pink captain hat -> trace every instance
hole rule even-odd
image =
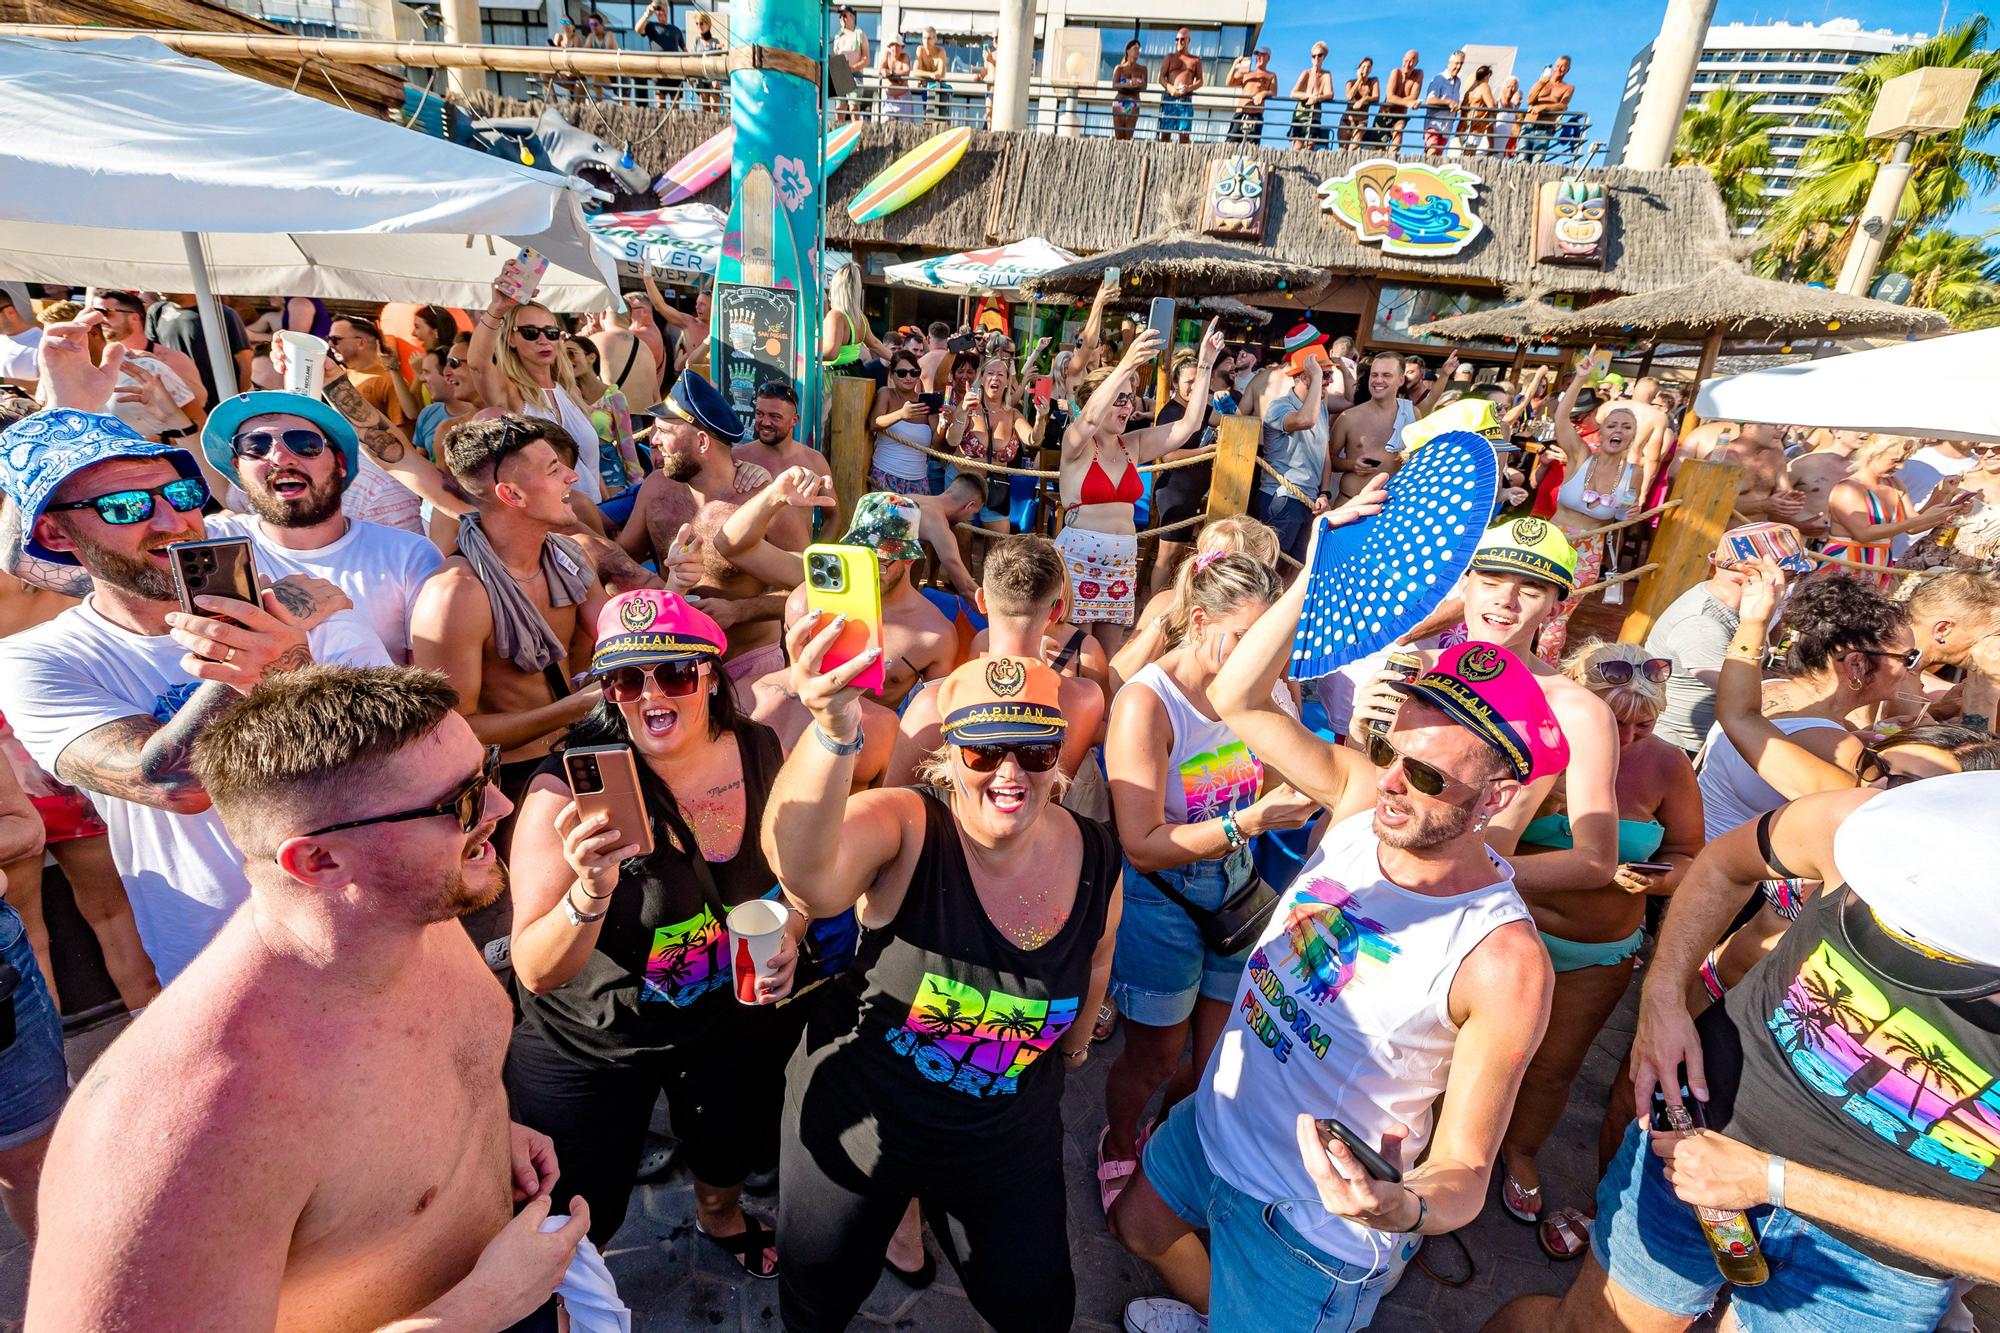
[[[727,648],[726,634],[713,619],[674,592],[644,588],[613,597],[600,612],[596,629],[597,641],[591,665],[594,675],[624,666],[705,657],[719,657]]]
[[[1466,643],[1445,650],[1428,670],[1408,681],[1391,682],[1399,691],[1424,699],[1473,732],[1500,754],[1517,780],[1526,783],[1567,766],[1570,748],[1541,688],[1528,667],[1507,649],[1483,643]]]

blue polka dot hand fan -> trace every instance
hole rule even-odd
[[[1435,610],[1463,575],[1494,508],[1499,469],[1492,445],[1481,434],[1457,431],[1437,435],[1409,458],[1387,483],[1388,502],[1376,517],[1320,532],[1313,550],[1307,594],[1294,642],[1290,674],[1296,679],[1314,679],[1387,646]]]

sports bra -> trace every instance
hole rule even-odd
[[[1136,504],[1143,494],[1143,483],[1136,464],[1131,462],[1128,453],[1128,465],[1115,487],[1102,467],[1099,443],[1093,437],[1091,462],[1082,480],[1077,506],[1115,503]]]
[[[1608,521],[1620,518],[1636,504],[1638,499],[1633,476],[1636,466],[1628,462],[1622,470],[1612,492],[1602,493],[1591,489],[1586,485],[1591,465],[1587,462],[1572,475],[1566,477],[1556,494],[1559,505],[1600,521]]]

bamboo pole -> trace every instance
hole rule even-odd
[[[1703,343],[1694,380],[1694,392],[1689,393],[1687,406],[1677,435],[1684,441],[1702,421],[1693,407],[1701,383],[1712,374],[1720,352],[1723,338],[1723,330],[1718,326],[1710,331]]]
[[[1677,503],[1663,515],[1649,555],[1655,571],[1642,580],[1619,633],[1620,642],[1643,643],[1659,615],[1684,592],[1707,576],[1708,558],[1727,529],[1745,471],[1734,464],[1683,459],[1678,465],[1669,498]]]
[[[838,526],[830,530],[845,532],[859,497],[868,490],[868,476],[872,458],[872,435],[868,415],[876,386],[870,378],[828,375],[830,419],[827,435],[827,454],[833,475],[836,496],[839,501]]]

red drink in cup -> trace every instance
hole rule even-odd
[[[771,965],[780,948],[788,915],[787,908],[772,899],[757,899],[731,907],[726,918],[735,983],[736,998],[744,1004],[757,1004],[756,982],[771,974]]]

